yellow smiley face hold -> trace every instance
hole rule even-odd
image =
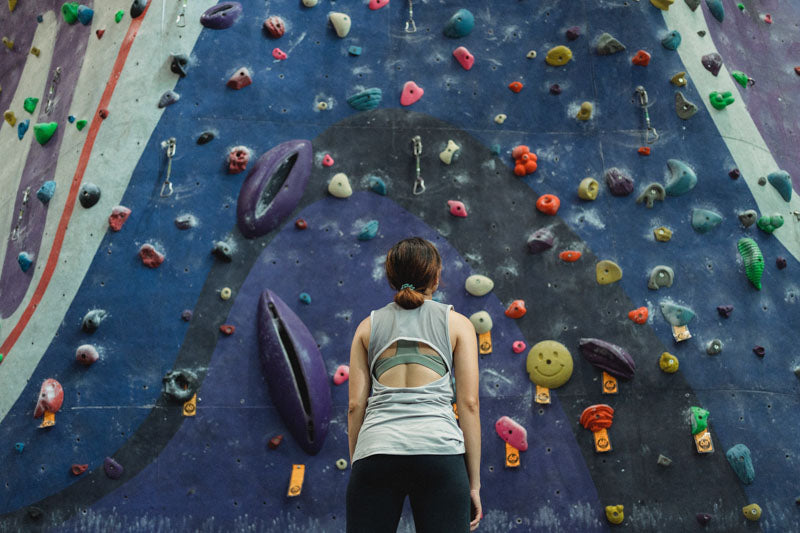
[[[532,382],[540,386],[552,389],[564,385],[571,377],[573,370],[573,361],[570,352],[563,344],[552,340],[546,340],[538,343],[531,348],[527,357],[526,368]]]

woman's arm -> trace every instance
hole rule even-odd
[[[349,378],[348,427],[348,436],[350,459],[351,464],[355,449],[358,435],[364,419],[371,383],[367,359],[367,354],[370,331],[370,318],[366,317],[359,325],[356,331],[351,345]]]
[[[466,463],[471,490],[481,489],[480,478],[481,438],[479,403],[479,383],[478,354],[476,332],[471,322],[465,316],[452,311],[450,319],[451,332],[455,332],[456,342],[454,346],[453,362],[456,384],[456,395],[459,424],[464,435]]]

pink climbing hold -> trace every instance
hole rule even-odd
[[[249,149],[243,146],[237,146],[230,150],[228,158],[228,172],[231,174],[235,174],[240,173],[245,170],[249,161],[250,153]]]
[[[527,438],[527,432],[525,428],[508,416],[502,416],[496,422],[495,427],[497,434],[506,442],[515,448],[521,451],[526,451],[528,447]]]
[[[81,364],[85,366],[89,366],[96,362],[99,358],[99,354],[96,348],[92,345],[88,344],[85,344],[78,347],[76,351],[76,361]]]
[[[447,203],[450,210],[450,214],[457,217],[467,217],[467,213],[466,209],[464,205],[461,201],[453,200],[449,200]]]
[[[336,385],[340,385],[347,381],[349,377],[349,365],[340,365],[336,370],[333,377],[333,380]]]
[[[269,35],[273,38],[278,38],[282,37],[285,33],[285,24],[281,17],[277,16],[270,16],[264,21],[263,26]]]
[[[326,167],[331,167],[334,163],[334,159],[329,155],[331,154],[325,154],[325,155],[322,160],[322,165]]]
[[[109,226],[112,230],[116,232],[120,230],[128,218],[131,212],[129,208],[120,205],[113,208],[108,220]]]
[[[377,10],[389,4],[389,0],[370,0],[368,7],[372,10]]]
[[[139,255],[144,265],[150,268],[156,268],[162,264],[164,260],[164,255],[160,253],[150,244],[143,244],[139,251]]]
[[[453,51],[453,55],[462,67],[466,70],[470,70],[474,63],[475,59],[473,55],[469,52],[467,48],[460,46]]]
[[[402,106],[407,106],[411,105],[415,103],[423,96],[424,90],[418,86],[415,82],[411,81],[407,81],[404,85],[400,101]]]
[[[770,24],[773,22],[771,14],[768,13],[764,15],[763,19],[765,23]]]
[[[288,57],[286,53],[281,50],[282,49],[275,47],[272,51],[272,56],[277,60],[284,60]]]
[[[230,88],[237,90],[252,84],[252,79],[249,71],[246,67],[242,67],[235,73],[230,77],[226,85]]]
[[[521,340],[518,340],[513,342],[512,346],[512,350],[513,352],[518,354],[523,352],[527,347],[525,342]]]
[[[37,418],[43,416],[45,411],[55,413],[61,408],[63,401],[64,394],[63,389],[60,383],[54,379],[48,377],[42,384],[40,389],[39,398],[35,408],[34,417]]]

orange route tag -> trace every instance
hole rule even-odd
[[[603,428],[593,433],[594,439],[596,452],[601,453],[611,451],[612,447],[610,441],[606,428]]]
[[[293,464],[287,496],[292,497],[297,496],[301,493],[303,481],[304,479],[305,465],[301,464]]]
[[[45,410],[43,420],[39,427],[40,428],[44,428],[51,427],[55,425],[55,413]]]
[[[694,439],[697,451],[697,452],[702,454],[707,453],[711,453],[714,451],[712,439],[709,430],[705,430],[695,435],[694,434]]]
[[[604,371],[603,372],[602,377],[603,381],[602,386],[602,394],[618,394],[618,386],[617,379],[613,376]]]
[[[536,385],[536,389],[535,402],[541,404],[550,404],[551,402],[549,388]]]
[[[196,415],[196,394],[194,394],[191,399],[190,399],[183,404],[183,410],[182,408],[183,415],[188,417],[192,417]]]
[[[506,454],[505,465],[507,467],[518,467],[520,463],[519,451],[514,447],[507,442],[505,444],[505,456]]]
[[[684,325],[685,326],[672,326],[672,333],[675,341],[680,342],[692,338],[692,336],[688,329],[688,327]]]
[[[479,354],[492,354],[492,348],[491,331],[483,333],[478,336],[479,344]]]

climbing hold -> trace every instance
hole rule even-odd
[[[223,287],[220,291],[220,299],[226,301],[230,299],[232,295],[232,290],[228,287]]]
[[[595,200],[598,194],[599,190],[599,186],[598,182],[594,179],[590,177],[586,177],[580,182],[578,190],[578,194],[579,198],[589,201]]]
[[[780,270],[785,269],[788,264],[787,259],[781,256],[776,257],[776,267]]]
[[[760,217],[757,222],[757,226],[763,231],[770,234],[781,227],[784,223],[783,215],[775,214],[771,216],[764,215]]]
[[[347,468],[348,464],[346,459],[342,458],[340,458],[335,462],[336,466],[339,470],[344,470]],[[371,0],[377,2],[383,1],[387,3],[388,3],[388,0]]]
[[[675,196],[679,196],[688,192],[694,188],[697,182],[697,177],[694,171],[685,163],[679,160],[673,159],[668,159],[667,165],[671,174],[671,177],[665,188],[666,195]]]
[[[88,209],[95,205],[99,200],[101,196],[101,190],[96,184],[89,182],[84,182],[79,191],[79,201],[84,208]]]
[[[225,262],[231,262],[233,257],[233,250],[231,246],[227,242],[223,241],[215,241],[211,253],[212,255]]]
[[[767,177],[768,181],[779,193],[786,202],[791,202],[792,190],[791,176],[786,171],[781,170],[770,173]]]
[[[517,340],[512,343],[512,350],[513,352],[518,354],[523,352],[526,348],[527,347],[525,342],[521,340]]]
[[[659,454],[658,458],[657,459],[657,464],[661,466],[665,466],[666,467],[671,465],[672,464],[672,460],[666,456],[662,455],[664,454]]]
[[[379,222],[376,220],[371,220],[367,222],[361,230],[358,236],[358,240],[364,241],[373,239],[377,234],[379,227]]]
[[[692,212],[691,226],[699,233],[706,233],[721,223],[722,219],[721,215],[711,210],[700,208],[695,208]]]
[[[671,230],[663,226],[653,229],[655,239],[660,242],[668,242],[671,238],[672,234]]]
[[[272,55],[274,59],[279,61],[287,59],[288,55],[283,51],[279,48],[275,47],[272,51]]]
[[[644,324],[648,321],[649,311],[647,307],[641,307],[636,309],[635,309],[628,312],[628,318],[632,321],[637,324]]]
[[[30,267],[33,263],[33,257],[27,252],[24,251],[19,253],[18,258],[18,263],[20,267],[23,272],[27,272]]]
[[[500,144],[492,144],[490,148],[490,153],[494,156],[499,156],[500,154],[501,149]]]
[[[124,11],[122,10],[120,10],[115,13],[115,22],[118,23],[121,21],[124,16]],[[201,21],[202,23],[202,19],[201,17]]]
[[[32,114],[34,111],[38,103],[39,99],[34,97],[29,97],[24,100],[23,104],[23,108],[28,112]]]
[[[730,91],[728,91],[721,93],[714,91],[709,94],[710,103],[715,109],[722,110],[729,105],[733,103],[735,99]]]
[[[696,515],[696,519],[700,525],[705,526],[709,524],[711,520],[712,516],[710,514],[706,513],[697,513]],[[699,4],[699,0],[695,0],[698,2]]]
[[[73,464],[70,469],[72,474],[76,476],[78,476],[84,473],[88,468],[88,464]]]
[[[35,56],[38,57],[40,56],[40,49],[34,46],[32,46],[30,50],[30,53]]]
[[[693,11],[695,11],[700,4],[700,0],[685,0],[685,2],[689,8]]]
[[[285,33],[285,24],[282,18],[278,16],[270,16],[264,21],[263,26],[264,30],[268,33],[270,37],[274,38],[278,38],[282,37]]]
[[[8,0],[9,10],[11,12],[13,12],[16,6],[17,2],[17,0]]]
[[[667,352],[663,352],[659,359],[659,366],[662,371],[666,373],[674,373],[678,370],[679,366],[679,361],[677,357]]]
[[[648,66],[652,55],[644,50],[639,50],[633,57],[631,61],[633,65],[644,66]]]
[[[717,355],[722,352],[723,345],[721,339],[713,339],[707,343],[706,348],[706,353],[709,355]]]
[[[673,30],[666,35],[661,41],[663,47],[669,50],[676,50],[679,46],[681,44],[682,38],[680,34],[677,30]]]
[[[44,204],[47,204],[53,196],[55,191],[56,185],[56,181],[45,181],[39,189],[36,194],[37,198]]]
[[[515,319],[521,318],[525,315],[527,311],[524,300],[514,300],[507,308],[505,311],[505,315],[510,318]]]
[[[107,311],[100,309],[94,309],[87,312],[82,321],[82,330],[87,333],[94,333],[98,328],[101,323],[107,316]]]
[[[368,5],[369,9],[373,10],[377,10],[389,4],[389,0],[370,0]]]
[[[637,150],[638,153],[643,156],[649,156],[651,152],[651,147],[647,146],[640,146]]]
[[[228,174],[238,174],[245,170],[250,158],[250,150],[244,146],[236,146],[231,148],[228,155]]]
[[[570,263],[578,260],[582,255],[581,251],[571,250],[566,250],[559,253],[559,257],[562,261]]]
[[[717,310],[720,316],[724,318],[729,318],[731,314],[734,309],[734,305],[719,305],[721,306],[717,306]]]
[[[493,328],[493,323],[491,317],[487,311],[480,311],[471,315],[469,319],[472,323],[478,335],[489,332]]]
[[[765,356],[765,348],[762,346],[758,345],[753,348],[753,350],[754,354],[762,358]]]
[[[380,195],[385,196],[387,195],[387,186],[383,179],[379,177],[375,176],[369,176],[369,186],[372,191]]]
[[[610,55],[623,51],[627,48],[610,34],[603,32],[597,40],[596,48],[598,55]]]
[[[14,46],[14,41],[5,36],[2,38],[2,42],[9,50],[13,50]]]
[[[767,13],[768,14],[764,14],[763,18],[764,22],[768,24],[772,24],[773,20],[771,14]]]
[[[185,322],[189,322],[192,318],[193,314],[192,310],[186,309],[181,312],[181,319],[185,321]]]
[[[538,167],[538,158],[535,153],[531,152],[528,146],[522,145],[518,145],[512,149],[512,153],[511,154],[515,164],[514,169],[515,176],[524,176],[532,173],[536,171]]]
[[[445,164],[450,165],[452,162],[457,160],[460,154],[460,146],[452,140],[448,140],[447,146],[439,155],[440,160]]]
[[[451,215],[458,217],[467,217],[467,213],[466,209],[464,205],[461,201],[453,200],[448,200],[447,202],[449,209]]]
[[[79,5],[77,11],[77,18],[79,22],[84,25],[90,25],[93,19],[94,11],[90,8],[84,5]]]
[[[21,141],[22,139],[29,128],[30,122],[29,118],[19,122],[17,126],[18,130],[18,137]]]
[[[83,119],[76,121],[76,128],[80,131],[88,124],[87,120]]]
[[[232,335],[235,331],[235,325],[224,324],[219,327],[220,332],[227,336],[228,336]]]
[[[130,16],[135,19],[142,15],[147,5],[148,0],[133,0],[130,10]]]
[[[572,58],[572,53],[571,49],[563,45],[559,45],[550,49],[546,54],[545,61],[548,65],[555,66],[562,66],[567,64]]]
[[[562,93],[562,89],[559,84],[552,84],[549,88],[549,92],[554,95],[558,95]]]
[[[37,402],[34,413],[34,418],[41,418],[45,413],[45,411],[52,413],[59,411],[63,403],[64,393],[61,384],[55,379],[49,378],[44,380],[40,388]]]
[[[526,429],[514,420],[507,416],[502,416],[495,422],[495,429],[499,437],[518,450],[524,451],[528,450],[527,433]]]
[[[743,513],[746,518],[751,521],[757,521],[761,518],[762,511],[761,507],[757,503],[752,503],[742,508]]]
[[[215,138],[215,136],[214,132],[210,131],[206,131],[202,133],[201,133],[196,142],[198,145],[202,145],[206,144],[211,141]]]
[[[295,227],[299,230],[304,230],[308,228],[308,224],[307,223],[304,219],[300,218],[295,221]]]
[[[352,195],[352,190],[347,175],[343,173],[337,173],[331,179],[328,186],[328,192],[335,197],[340,198],[347,198]]]
[[[337,12],[329,12],[328,17],[338,37],[343,38],[347,36],[351,27],[351,20],[349,16],[343,13]]]
[[[348,47],[348,53],[353,56],[360,56],[363,52],[362,48],[363,47],[352,45]]]
[[[106,109],[100,109],[98,112],[99,117],[104,120],[109,116],[109,111]]]
[[[462,8],[455,12],[445,25],[444,30],[444,36],[451,38],[461,38],[470,34],[474,27],[475,23],[473,14],[468,10]]]
[[[460,65],[464,70],[469,70],[473,67],[475,58],[469,51],[468,49],[463,46],[460,46],[453,51],[453,55]]]
[[[666,195],[664,187],[657,183],[652,183],[646,187],[644,191],[637,197],[636,203],[645,203],[647,208],[652,208],[655,201],[663,201]]]
[[[76,23],[78,19],[77,17],[78,7],[79,6],[77,2],[65,2],[61,7],[61,12],[64,19],[66,23],[71,25]]]
[[[707,430],[709,411],[703,408],[696,406],[691,406],[689,414],[692,434],[695,435],[704,431]]]
[[[659,265],[652,269],[649,277],[648,284],[649,289],[657,290],[662,287],[671,287],[674,280],[674,272],[669,266]]]
[[[97,38],[100,39],[102,38],[105,32],[105,29],[99,29],[95,31]]]
[[[371,110],[377,108],[382,99],[382,91],[378,88],[370,88],[359,92],[347,98],[347,103],[356,110],[361,111]]]
[[[334,163],[334,159],[329,155],[331,154],[325,154],[322,159],[321,164],[325,167],[329,167],[333,165]]]
[[[544,251],[553,247],[555,239],[555,236],[549,227],[543,227],[533,233],[527,241],[527,245],[529,253],[536,254]]]
[[[634,180],[625,174],[619,169],[615,167],[612,167],[605,172],[605,180],[613,196],[626,196],[632,193],[634,189]]]
[[[76,349],[76,361],[81,364],[85,366],[89,366],[96,362],[99,358],[99,354],[97,350],[93,345],[89,344],[85,344],[80,346]]]
[[[116,480],[120,478],[124,472],[124,468],[116,461],[110,457],[106,457],[103,465],[104,471],[108,478]]]
[[[173,54],[170,69],[172,72],[178,74],[182,78],[186,76],[187,72],[187,68],[189,61],[189,56],[185,54]]]
[[[478,297],[486,295],[493,289],[494,285],[493,281],[489,278],[485,276],[477,274],[473,274],[466,279],[465,286],[466,291],[470,294]]]
[[[681,87],[687,85],[686,72],[682,71],[675,74],[670,78],[670,82],[674,85]]]
[[[747,76],[744,72],[740,71],[732,71],[731,74],[734,79],[743,87],[746,88],[755,84],[755,80]]]
[[[531,50],[527,52],[526,57],[526,58],[530,59],[534,59],[537,57],[537,53],[535,50]]]
[[[617,525],[622,523],[624,519],[624,505],[619,505],[611,506],[605,506],[605,512],[607,520],[611,523]]]
[[[159,252],[150,244],[145,244],[140,247],[139,256],[144,265],[150,268],[156,268],[162,264],[164,260],[164,255]]]
[[[712,52],[701,57],[701,62],[704,67],[707,70],[712,73],[713,76],[717,76],[722,65],[722,59],[720,55],[716,52]]]
[[[304,6],[309,8],[313,7],[317,5],[319,0],[302,0],[302,2]]]
[[[656,7],[662,10],[667,11],[674,2],[674,0],[650,0],[651,4]]]
[[[494,121],[498,124],[503,124],[507,118],[507,115],[503,113],[499,113],[501,114],[497,114],[494,118]]]
[[[237,90],[239,90],[253,83],[250,72],[246,67],[241,67],[230,77],[226,84],[230,88]]]
[[[725,14],[723,5],[722,0],[706,0],[706,3],[710,12],[719,22],[723,22]]]
[[[34,133],[37,141],[42,145],[46,144],[50,140],[54,134],[58,126],[58,122],[50,122],[48,123],[39,123],[34,126]]]
[[[576,119],[583,121],[588,121],[592,117],[593,107],[591,102],[586,101],[581,103],[580,107],[576,115]]]
[[[163,93],[159,100],[158,105],[159,108],[163,108],[167,106],[172,105],[180,99],[180,95],[174,91],[170,89]]]
[[[526,367],[530,380],[538,386],[550,388],[557,388],[565,384],[571,378],[574,363],[571,354],[566,346],[554,340],[545,340],[539,342],[532,347],[527,356]]]
[[[620,280],[622,277],[622,270],[615,262],[608,260],[601,260],[596,265],[596,279],[598,284],[605,285],[613,283]]]
[[[515,93],[520,93],[524,86],[521,82],[517,81],[514,81],[508,85],[509,90],[510,90]]]
[[[623,348],[617,345],[595,338],[581,338],[579,342],[580,351],[586,360],[596,367],[614,376],[624,379],[633,379],[636,368],[635,362],[629,353]]]
[[[190,214],[184,214],[176,217],[174,221],[176,227],[181,230],[186,230],[191,228],[197,225],[197,218]]]
[[[209,8],[201,15],[200,22],[206,28],[219,30],[231,27],[239,18],[242,14],[243,10],[242,5],[238,2],[227,1],[213,6]]]
[[[558,210],[560,206],[560,201],[558,197],[552,194],[544,194],[537,199],[536,204],[536,209],[545,214],[553,216],[556,215]]]
[[[614,408],[606,404],[596,404],[586,408],[582,413],[580,419],[581,425],[592,432],[596,432],[601,430],[610,428],[613,423]]]
[[[565,32],[565,36],[567,40],[572,41],[576,40],[580,37],[581,31],[579,26],[574,26],[569,28]]]
[[[747,210],[742,212],[737,216],[742,225],[746,228],[756,223],[758,216],[756,210]]]
[[[687,307],[680,305],[668,300],[666,300],[660,303],[660,309],[664,317],[672,326],[679,327],[687,325],[695,316],[694,311]]]
[[[743,261],[746,276],[756,289],[761,290],[761,281],[765,265],[763,256],[757,244],[753,239],[745,237],[740,239],[737,244],[737,248]]]

